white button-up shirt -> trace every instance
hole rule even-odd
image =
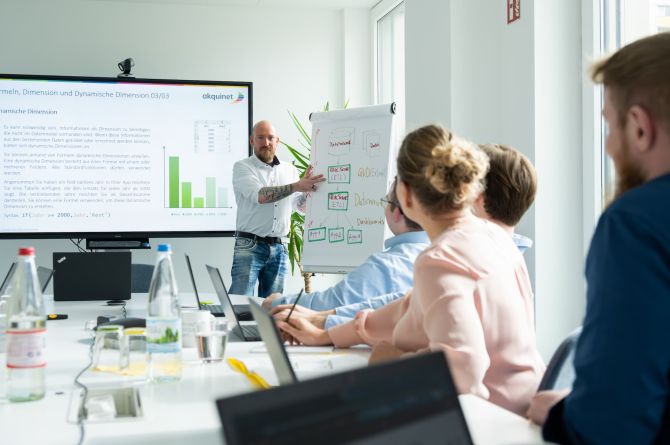
[[[237,218],[236,225],[238,231],[248,232],[263,237],[282,237],[288,234],[290,227],[290,216],[296,205],[301,192],[297,192],[276,202],[263,204],[258,204],[258,193],[261,188],[271,186],[282,186],[297,182],[299,178],[299,174],[295,166],[287,162],[282,162],[277,165],[271,166],[263,162],[254,155],[235,163],[233,169],[233,185],[237,208]]]

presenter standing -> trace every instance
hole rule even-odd
[[[281,237],[286,236],[290,228],[290,217],[293,210],[304,212],[306,193],[317,190],[317,184],[326,180],[322,175],[312,176],[311,165],[301,180],[297,169],[289,162],[280,162],[276,155],[279,139],[273,126],[269,121],[260,121],[254,125],[250,139],[254,154],[246,159],[236,162],[233,168],[233,185],[237,208],[236,238],[232,268],[232,282],[230,290],[231,294],[253,295],[255,285],[258,280],[258,296],[265,297],[275,292],[283,292],[285,274],[287,270],[288,254]]]

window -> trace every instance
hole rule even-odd
[[[601,54],[609,54],[635,40],[670,28],[670,0],[601,0],[601,6],[600,28],[601,32]],[[610,158],[606,155],[604,143],[606,134],[606,127],[604,119],[601,119],[601,140],[602,178],[603,204],[606,204],[613,195],[616,181],[616,176],[614,166]]]
[[[373,9],[373,15],[375,34],[375,103],[380,104],[385,103],[396,102],[397,106],[396,114],[399,134],[404,134],[405,116],[405,61],[404,40],[405,8],[404,1],[398,2],[382,2]]]

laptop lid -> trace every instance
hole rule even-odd
[[[257,323],[259,333],[262,340],[270,357],[280,385],[287,385],[295,383],[298,381],[287,353],[284,347],[284,342],[272,316],[253,300],[249,299],[250,310]]]
[[[233,308],[232,302],[230,298],[218,268],[207,265],[205,265],[215,290],[224,312],[225,316],[228,320],[232,320],[235,324],[240,337],[244,338],[238,317]]]
[[[11,281],[11,279],[16,268],[17,264],[16,262],[13,262],[10,266],[0,287],[0,295],[4,295],[8,288]]]
[[[42,266],[38,266],[37,271],[38,279],[41,285],[41,289],[42,293],[44,293],[53,275],[53,269],[47,268]]]
[[[199,309],[202,309],[202,305],[200,299],[199,300],[199,295],[196,284],[189,256],[188,254],[185,254],[185,258],[189,275],[192,285],[197,303]]]
[[[42,293],[44,293],[50,281],[53,274],[53,270],[42,266],[37,266],[37,273]],[[9,286],[11,279],[16,268],[17,263],[15,262],[11,264],[9,269],[0,287],[0,295],[4,294]]]
[[[125,300],[129,300],[131,296],[131,252],[53,252],[54,279],[53,292],[55,301]]]
[[[217,400],[217,407],[227,445],[292,445],[298,443],[317,443],[321,445],[348,444],[364,445],[393,444],[430,445],[436,444],[472,445],[472,441],[443,352],[434,352],[301,382],[294,384]]]

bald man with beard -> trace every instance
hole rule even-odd
[[[288,260],[288,253],[282,238],[288,234],[290,227],[290,218],[293,210],[303,211],[307,193],[317,190],[317,185],[326,179],[321,175],[312,175],[311,165],[301,179],[296,168],[289,162],[281,162],[276,155],[279,139],[273,125],[265,120],[255,124],[250,139],[254,154],[247,158],[235,163],[233,170],[233,185],[237,208],[237,213],[234,254],[231,274],[233,279],[229,293],[243,295],[253,295],[255,285],[258,280],[258,296],[263,298],[275,292],[282,293]]]

